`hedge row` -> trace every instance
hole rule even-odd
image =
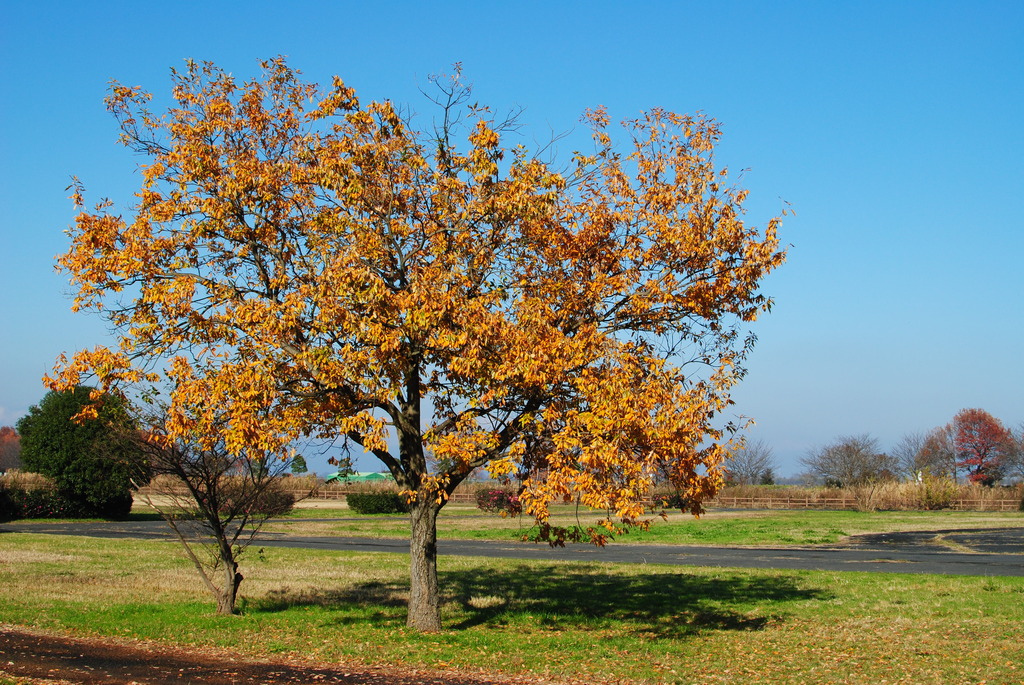
[[[409,509],[407,499],[397,492],[378,492],[352,493],[345,496],[350,509],[360,514],[375,514],[408,513]]]
[[[132,499],[129,494],[123,499],[108,502],[108,506],[101,511],[85,503],[75,501],[56,491],[40,489],[0,488],[0,520],[51,518],[89,518],[98,517],[121,518],[128,514],[132,505]]]

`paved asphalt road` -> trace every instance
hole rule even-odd
[[[710,547],[613,543],[603,548],[586,545],[569,545],[562,549],[531,543],[487,541],[443,540],[438,542],[439,555],[451,555],[570,561],[838,571],[860,571],[995,576],[1024,576],[1024,527],[979,530],[947,530],[855,536],[847,545],[800,547]],[[0,525],[0,534],[14,531],[99,537],[167,539],[171,533],[163,521],[134,521],[130,522],[60,523],[17,522]],[[345,551],[408,552],[407,540],[346,537],[312,537],[265,533],[258,538],[258,545]]]

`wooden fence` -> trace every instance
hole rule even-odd
[[[870,504],[869,500],[862,501],[852,497],[744,497],[720,496],[705,503],[708,508],[784,509],[856,510]],[[963,511],[1018,511],[1022,502],[1018,499],[956,499],[951,501],[947,509]]]
[[[720,496],[705,503],[705,507],[717,508],[782,509],[858,509],[857,499],[844,497],[834,498],[804,497],[746,497]]]

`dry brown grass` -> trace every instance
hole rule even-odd
[[[13,469],[0,476],[0,484],[11,488],[15,488],[24,490],[45,489],[51,489],[55,486],[52,481],[41,474],[24,471],[17,469]]]
[[[919,482],[905,482],[887,481],[846,488],[747,485],[726,487],[719,494],[719,500],[727,503],[736,498],[756,501],[759,506],[772,506],[785,507],[787,503],[800,502],[809,507],[834,508],[855,508],[863,510],[936,510],[940,509],[981,510],[1014,507],[1024,499],[1024,485],[1001,487],[987,487],[971,484],[955,483],[949,479],[929,478]]]

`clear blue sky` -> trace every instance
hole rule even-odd
[[[45,393],[40,381],[58,354],[108,341],[102,320],[70,312],[66,278],[53,272],[53,257],[67,248],[64,230],[74,218],[66,187],[73,173],[86,183],[91,201],[105,195],[123,204],[137,187],[136,159],[115,144],[117,129],[101,103],[111,78],[167,95],[169,68],[188,58],[213,61],[242,78],[256,75],[258,59],[283,54],[311,80],[326,82],[337,72],[366,99],[388,98],[427,111],[419,90],[427,76],[460,61],[481,102],[497,108],[526,107],[527,138],[541,140],[574,127],[584,108],[605,104],[616,119],[656,105],[680,112],[703,111],[723,122],[725,136],[718,159],[743,175],[751,194],[748,219],[759,226],[789,202],[797,213],[783,224],[791,259],[764,285],[777,306],[756,328],[759,338],[735,410],[758,421],[751,434],[773,446],[784,473],[795,473],[806,450],[842,434],[871,433],[887,448],[905,434],[945,423],[962,407],[982,407],[1012,426],[1024,420],[1024,327],[1021,202],[1024,186],[1024,2],[508,2],[69,2],[0,0],[0,208],[0,425],[12,424]]]

